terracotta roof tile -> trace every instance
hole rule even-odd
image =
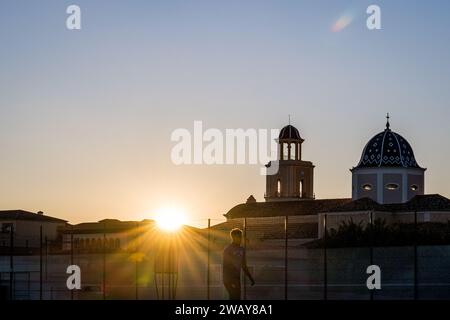
[[[229,210],[224,216],[228,219],[248,217],[246,218],[257,217],[288,216],[311,215],[315,215],[346,203],[351,202],[351,199],[346,198],[344,199],[332,199],[310,200],[286,201],[261,202],[240,204]]]

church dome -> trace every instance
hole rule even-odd
[[[280,140],[302,140],[302,138],[300,136],[299,132],[295,127],[291,125],[286,125],[288,126],[283,127],[280,132],[279,137]]]
[[[375,167],[393,167],[416,168],[420,168],[416,160],[411,146],[405,138],[390,129],[389,120],[388,120],[384,131],[379,133],[369,140],[364,149],[359,163],[356,168]]]

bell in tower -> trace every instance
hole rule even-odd
[[[278,140],[278,150],[279,168],[276,174],[266,176],[266,190],[265,197],[266,201],[287,201],[305,199],[314,199],[313,182],[313,176],[314,166],[311,162],[302,160],[301,146],[304,141],[301,137],[298,130],[290,124],[281,129]],[[270,167],[272,163],[270,162],[265,166]]]

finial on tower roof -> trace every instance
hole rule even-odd
[[[386,129],[389,130],[390,128],[389,118],[390,119],[389,113],[387,113],[386,118],[387,120],[386,125]]]

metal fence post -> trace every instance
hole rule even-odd
[[[13,280],[14,276],[14,225],[15,224],[11,223],[10,228],[10,275],[9,273],[10,280],[9,278],[10,285],[9,290],[10,300],[13,300],[14,298],[13,288],[14,282]]]
[[[324,217],[323,228],[324,226],[323,246],[324,250],[323,251],[324,255],[323,260],[324,258],[324,300],[327,300],[328,296],[327,295],[327,289],[328,285],[327,272],[328,267],[327,264],[327,214],[325,214]]]
[[[39,267],[40,276],[39,299],[42,300],[43,298],[43,227],[41,224],[40,229],[40,269]]]
[[[139,299],[138,286],[138,278],[139,280],[138,271],[138,258],[139,252],[138,247],[138,243],[136,240],[135,253],[135,300],[137,300]],[[136,225],[136,232],[138,238],[139,236],[139,222],[137,222]]]
[[[210,233],[211,223],[211,219],[208,219],[208,225],[207,244],[207,300],[210,300]]]
[[[244,249],[246,256],[247,254],[246,250],[247,248],[247,244],[246,246],[247,240],[247,218],[244,218],[243,226],[244,242]],[[245,275],[244,278],[243,285],[244,283],[243,290],[243,300],[246,300],[247,296],[246,279]]]
[[[103,300],[107,299],[106,298],[106,249],[105,245],[106,235],[106,226],[104,221],[103,224],[103,241],[102,248],[103,254],[102,252],[103,260],[103,276],[102,280],[103,284]]]
[[[288,216],[285,216],[284,227],[285,244],[284,257],[285,258],[284,265],[284,277],[285,275],[284,284],[284,299],[287,300],[288,300]]]
[[[73,224],[72,226],[71,224],[70,246],[71,244],[70,259],[70,264],[73,265],[74,263],[74,241],[73,228]],[[74,296],[74,289],[70,290],[71,296],[71,300],[73,300]]]
[[[161,283],[162,293],[162,300],[165,300],[165,281],[166,263],[166,248],[167,244],[163,244],[162,247],[163,247],[162,260],[162,279]]]
[[[172,238],[170,238],[168,252],[168,259],[167,257],[168,263],[167,271],[168,277],[168,298],[169,300],[173,300],[173,293],[172,289],[173,285],[172,280],[172,249]]]
[[[372,211],[371,209],[369,219],[370,217],[370,240],[369,238],[370,244],[369,252],[370,258],[370,265],[373,265],[373,253],[374,237],[373,218],[373,209]],[[371,289],[370,292],[370,300],[373,300],[374,296],[374,289]]]
[[[46,235],[44,239],[45,245],[45,259],[44,263],[45,275],[45,279],[47,282],[48,278],[48,250],[49,252],[48,243],[48,239]]]
[[[417,209],[414,213],[414,299],[417,300],[418,298],[418,261],[417,257],[418,247],[418,236],[417,217]]]

